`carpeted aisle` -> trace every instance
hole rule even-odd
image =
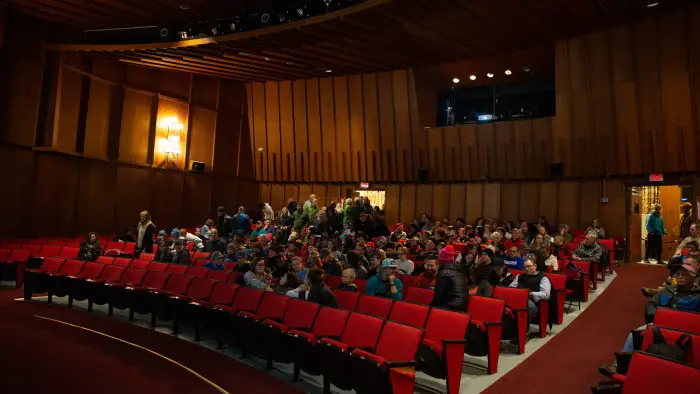
[[[641,294],[640,287],[661,284],[668,272],[665,268],[636,264],[627,264],[619,268],[618,276],[607,290],[570,325],[534,354],[483,392],[488,394],[505,393],[532,394],[548,393],[584,394],[590,392],[590,386],[605,379],[597,372],[598,365],[612,363],[615,352],[621,349],[630,330],[644,324],[643,309],[646,299]]]
[[[2,289],[0,293],[0,382],[0,393],[80,393],[97,392],[122,394],[126,392],[153,393],[300,393],[301,391],[289,384],[227,356],[174,337],[100,316],[39,303],[23,303],[10,301],[21,295],[16,291]],[[34,315],[44,316],[101,332],[152,350],[180,364],[173,363],[147,351],[107,337],[75,327],[35,317]]]

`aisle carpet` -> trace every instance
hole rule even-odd
[[[2,289],[0,293],[0,379],[3,393],[49,393],[54,392],[77,393],[97,392],[122,394],[126,392],[155,393],[302,393],[298,389],[261,371],[221,354],[184,340],[143,328],[117,321],[111,318],[34,302],[26,303],[11,301],[21,295],[19,291]],[[181,367],[147,351],[107,337],[75,327],[35,317],[35,314],[95,330],[150,349],[198,373],[201,378]]]
[[[646,302],[639,289],[643,286],[661,285],[668,272],[664,267],[635,264],[627,264],[619,268],[618,276],[607,290],[570,325],[524,362],[505,375],[485,391],[486,394],[509,393],[528,394],[551,393],[583,394],[590,393],[590,386],[605,379],[596,371],[599,364],[610,364],[614,358],[614,352],[620,351],[630,330],[644,324],[643,309]]]

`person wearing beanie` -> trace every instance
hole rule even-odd
[[[451,264],[451,263],[455,262],[455,258],[456,254],[454,251],[454,247],[451,245],[447,245],[441,250],[440,251],[438,255],[439,264]]]
[[[395,300],[402,300],[402,282],[396,277],[397,265],[392,258],[386,258],[381,265],[381,271],[369,279],[366,284],[365,294],[367,295],[391,298]]]
[[[209,269],[216,270],[224,270],[225,268],[224,264],[222,263],[223,259],[223,255],[222,253],[218,251],[214,251],[211,255],[211,260],[204,265],[204,267]]]
[[[431,306],[454,310],[464,312],[466,304],[467,292],[467,264],[472,264],[468,259],[463,258],[458,261],[454,261],[448,264],[443,264],[438,271],[435,281],[434,292],[433,298],[431,302]],[[440,259],[440,263],[444,262]]]

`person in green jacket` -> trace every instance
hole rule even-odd
[[[649,258],[655,258],[658,264],[664,264],[662,260],[662,237],[667,234],[667,233],[661,213],[662,205],[657,203],[652,207],[652,212],[648,215],[645,226],[647,231],[647,240],[645,252],[645,263],[649,263]]]
[[[366,284],[365,294],[367,295],[391,298],[395,300],[402,300],[402,282],[396,277],[397,265],[393,259],[387,258],[381,263],[381,271],[377,274],[369,279]]]
[[[352,205],[352,199],[348,197],[345,201],[345,204],[343,210],[343,223],[344,229],[347,229],[350,218],[350,212]]]
[[[304,208],[305,214],[306,212],[309,219],[309,222],[313,221],[313,220],[316,216],[319,210],[319,208],[316,197],[312,195],[311,203],[307,205],[308,204],[305,204]]]

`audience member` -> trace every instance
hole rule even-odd
[[[173,240],[165,238],[159,241],[159,243],[155,253],[154,260],[158,262],[165,262],[170,263],[173,258]]]
[[[220,237],[224,243],[228,243],[231,239],[231,236],[233,232],[232,221],[231,223],[232,217],[226,214],[225,206],[219,206],[217,209],[216,227],[219,232]]]
[[[203,248],[204,252],[211,253],[217,251],[223,254],[226,250],[226,244],[219,238],[217,229],[211,229],[208,233],[209,238],[204,242],[204,246]]]
[[[327,286],[324,281],[324,271],[319,268],[314,268],[309,271],[305,286],[303,286],[299,292],[299,297],[300,299],[316,303],[326,307],[339,308],[339,305],[335,295]]]
[[[326,248],[320,249],[320,256],[322,264],[323,269],[328,276],[338,276],[342,275],[343,269],[342,265],[336,258],[332,256],[331,252]]]
[[[398,267],[398,271],[406,275],[411,275],[413,272],[415,267],[413,261],[407,259],[408,249],[405,247],[400,247],[397,252],[398,254],[398,258],[396,261]]]
[[[522,270],[524,267],[524,261],[520,254],[520,249],[513,244],[509,249],[507,256],[503,259],[505,264],[508,268]]]
[[[185,240],[179,239],[174,241],[174,251],[172,255],[171,263],[181,265],[190,265],[191,258],[190,254],[185,245]]]
[[[89,232],[85,240],[80,244],[79,259],[87,261],[95,261],[99,255],[101,251],[101,246],[99,242],[97,233],[93,232]]]
[[[183,228],[179,230],[179,238],[185,240],[187,244],[188,243],[192,242],[194,244],[193,249],[195,251],[204,251],[204,245],[201,239],[193,234],[189,233],[186,229]]]
[[[541,300],[547,300],[550,298],[551,290],[551,283],[548,278],[544,275],[544,272],[538,271],[536,264],[530,257],[524,261],[524,274],[517,275],[509,287],[524,288],[530,290],[530,296],[527,307],[531,317],[538,312],[538,302]]]
[[[466,281],[467,271],[466,267],[467,259],[462,259],[461,261],[448,264],[441,266],[437,274],[433,298],[431,302],[431,306],[455,310],[463,312],[466,306],[466,294],[467,296]]]
[[[605,230],[601,227],[599,222],[598,219],[593,219],[591,226],[586,229],[586,233],[593,232],[594,232],[597,238],[597,239],[601,239],[605,238]]]
[[[206,239],[210,239],[209,238],[208,232],[215,227],[214,225],[214,221],[211,219],[207,219],[204,224],[201,228],[200,230],[202,238]]]
[[[263,259],[257,258],[254,262],[254,269],[249,271],[245,273],[244,278],[246,286],[257,289],[268,291],[272,291],[271,284],[272,276],[268,273],[266,271],[265,263]]]
[[[700,244],[700,231],[697,230],[697,224],[694,223],[689,225],[688,231],[688,235],[683,238],[676,249],[673,257],[680,257],[682,254],[684,249],[687,248],[688,243],[693,242]]]
[[[552,248],[548,247],[542,249],[542,256],[544,260],[544,265],[547,266],[551,266],[553,271],[558,271],[559,269],[557,257],[550,252]]]
[[[355,280],[355,270],[351,268],[348,268],[342,271],[341,282],[337,287],[338,290],[346,291],[351,292],[358,292],[357,285],[352,282]]]
[[[592,263],[599,263],[602,255],[602,250],[597,242],[597,235],[593,232],[587,233],[584,241],[582,241],[573,253],[572,259],[578,261],[588,261]]]
[[[392,258],[386,258],[381,265],[381,272],[373,276],[367,281],[365,294],[373,296],[387,297],[397,300],[402,300],[402,283],[396,276],[397,265]]]
[[[234,235],[238,236],[242,236],[246,235],[250,233],[251,225],[249,216],[246,213],[246,208],[242,206],[238,208],[238,213],[232,217],[230,221],[232,229]]]
[[[416,287],[431,289],[435,288],[436,277],[438,264],[437,260],[437,256],[435,254],[427,255],[424,261],[424,271],[418,276],[416,281],[414,282]]]
[[[212,259],[204,265],[204,268],[206,268],[214,270],[224,270],[225,268],[224,264],[223,263],[223,255],[222,253],[218,251],[214,251],[211,255],[210,259]]]

